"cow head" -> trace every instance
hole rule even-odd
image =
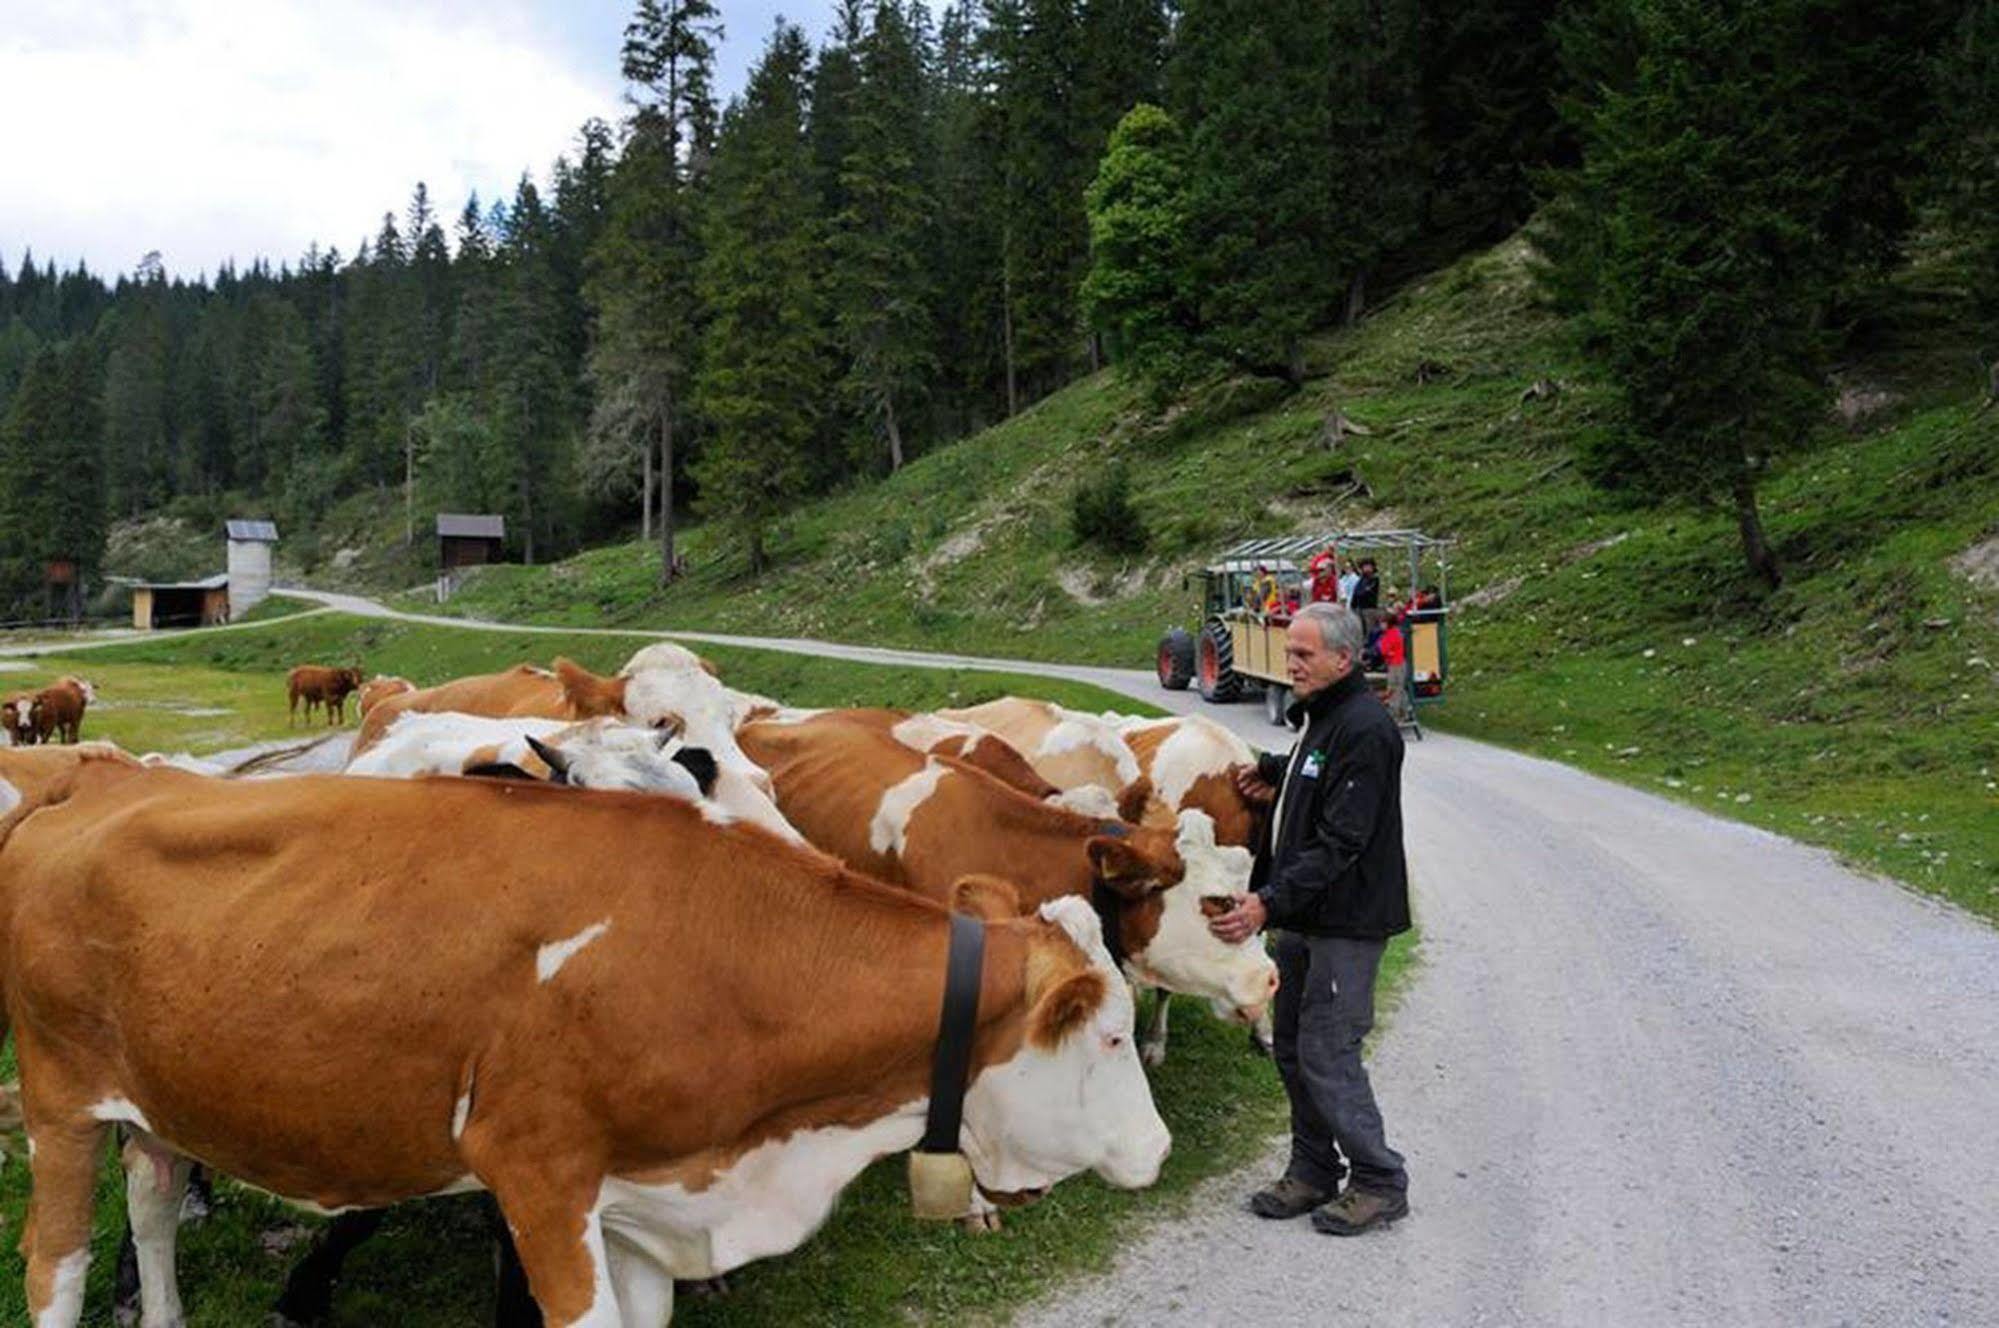
[[[1025,1025],[1018,1049],[1010,1058],[977,1072],[966,1093],[962,1149],[981,1191],[997,1203],[1030,1199],[1065,1177],[1089,1169],[1120,1189],[1152,1184],[1170,1148],[1170,1135],[1155,1107],[1133,1042],[1134,1009],[1130,990],[1116,972],[1103,942],[1097,917],[1084,899],[1066,896],[1041,906],[1027,960]]]
[[[1129,966],[1138,979],[1166,990],[1206,998],[1224,1015],[1251,1022],[1275,993],[1277,980],[1275,965],[1257,939],[1230,945],[1208,931],[1208,918],[1247,888],[1253,858],[1248,849],[1216,845],[1213,822],[1203,811],[1181,812],[1170,847],[1162,851],[1155,840],[1164,832],[1142,830],[1091,839],[1089,846],[1098,883],[1120,897],[1119,918]]]
[[[32,740],[31,727],[29,723],[29,709],[33,698],[23,696],[9,699],[0,704],[0,745],[28,745]],[[27,734],[22,733],[24,728],[30,730]]]
[[[717,800],[739,816],[760,821],[774,829],[784,824],[771,799],[772,787],[769,775],[745,755],[735,737],[737,710],[734,694],[701,667],[649,667],[615,678],[601,678],[567,660],[557,660],[554,668],[578,716],[622,715],[637,725],[674,733],[712,752],[720,771]],[[634,663],[650,658],[671,658],[649,654],[662,647],[654,646],[634,656]]]
[[[699,802],[714,790],[716,766],[707,750],[685,745],[676,736],[595,721],[566,730],[546,743],[529,734],[524,741],[549,772],[550,781],[581,788],[618,789],[672,795]]]

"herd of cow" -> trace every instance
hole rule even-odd
[[[290,689],[332,706],[359,691],[360,726],[344,774],[287,774],[126,753],[105,744],[0,751],[0,986],[17,1056],[34,1194],[22,1243],[34,1326],[71,1328],[81,1313],[98,1163],[107,1130],[120,1129],[144,1326],[182,1324],[173,1251],[183,1192],[195,1163],[310,1208],[344,1214],[467,1189],[490,1192],[546,1323],[655,1326],[671,1318],[675,1280],[703,1280],[801,1244],[863,1168],[923,1136],[957,913],[984,924],[959,1145],[976,1186],[963,1218],[978,1226],[1085,1169],[1122,1188],[1150,1185],[1171,1144],[1141,1067],[1164,1056],[1166,1000],[1141,1038],[1132,987],[1190,994],[1246,1025],[1264,1018],[1278,978],[1260,943],[1224,944],[1205,925],[1247,883],[1257,816],[1232,777],[1253,753],[1211,720],[1119,718],[1013,698],[941,713],[796,709],[728,687],[699,656],[661,642],[606,678],[564,661],[424,687],[344,670],[294,670]]]

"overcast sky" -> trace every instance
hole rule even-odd
[[[106,278],[130,271],[155,248],[174,274],[212,273],[225,259],[293,261],[314,239],[349,254],[388,209],[401,213],[416,180],[426,181],[438,210],[453,216],[473,189],[485,200],[510,194],[523,168],[540,181],[587,117],[621,115],[618,53],[629,0],[6,0],[0,25],[0,261],[16,271],[24,248],[67,269],[80,258]],[[820,38],[834,0],[721,0],[725,30],[718,78],[725,98],[740,87],[779,12]]]

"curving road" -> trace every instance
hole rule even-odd
[[[1963,913],[1841,866],[1824,852],[1561,766],[1435,733],[1408,751],[1405,803],[1424,958],[1372,1059],[1392,1141],[1411,1158],[1413,1217],[1391,1231],[1344,1242],[1242,1212],[1241,1196],[1282,1162],[1275,1148],[1264,1166],[1210,1185],[1187,1214],[1130,1243],[1103,1275],[1059,1289],[1021,1317],[1029,1325],[1125,1324],[1392,1325],[1999,1325],[1999,932]],[[1149,673],[675,632],[673,637],[900,664],[991,668],[1077,678],[1180,711],[1201,705],[1188,695],[1161,693]],[[395,613],[356,597],[312,594],[333,609],[464,627],[502,626]],[[1278,736],[1251,706],[1203,710],[1265,745]]]

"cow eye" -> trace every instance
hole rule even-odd
[[[1121,1047],[1126,1039],[1122,1034],[1105,1036],[1104,1042],[1107,1049],[1114,1051]]]

